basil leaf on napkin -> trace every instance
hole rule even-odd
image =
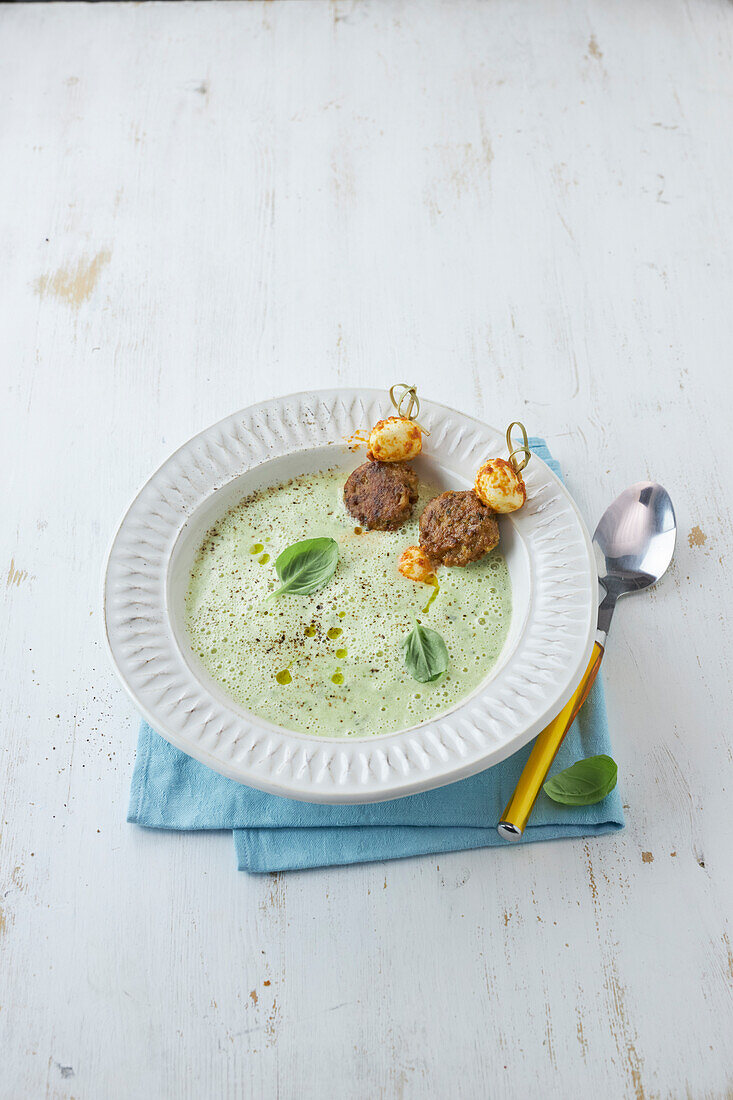
[[[406,667],[415,680],[422,683],[432,682],[446,671],[449,663],[449,655],[444,641],[439,633],[416,622],[414,627],[401,643],[405,656]]]
[[[598,803],[613,790],[617,782],[617,766],[614,760],[608,756],[602,754],[581,760],[550,778],[543,786],[545,793],[555,802],[573,806],[584,806]]]
[[[274,597],[288,593],[296,595],[307,595],[323,587],[331,578],[336,570],[339,554],[337,541],[329,537],[320,537],[297,542],[287,547],[278,557],[275,562],[275,568],[282,586],[270,595]]]

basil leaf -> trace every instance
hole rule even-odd
[[[434,681],[448,669],[449,655],[444,641],[439,633],[416,622],[412,630],[401,642],[405,657],[405,664],[412,677],[421,684]]]
[[[284,549],[275,562],[275,568],[282,586],[270,595],[274,597],[288,593],[296,595],[307,595],[323,587],[331,578],[336,570],[339,554],[337,541],[329,537],[321,537],[297,542]]]
[[[604,799],[617,784],[617,766],[613,759],[606,755],[598,755],[581,760],[550,778],[543,786],[544,791],[553,801],[567,805],[578,806],[592,805]]]

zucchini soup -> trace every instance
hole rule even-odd
[[[185,623],[192,649],[208,673],[239,706],[279,726],[311,735],[334,737],[362,737],[395,732],[437,717],[474,692],[498,659],[510,628],[511,588],[507,565],[498,548],[462,568],[438,568],[436,585],[417,584],[398,573],[397,562],[406,546],[418,539],[418,520],[423,507],[441,491],[421,482],[412,518],[396,531],[364,530],[346,510],[343,501],[344,470],[333,469],[304,475],[246,496],[208,531],[195,557],[185,602]],[[279,554],[295,542],[317,538],[336,540],[339,560],[329,581],[310,595],[274,594],[281,586],[274,566]],[[408,670],[403,643],[417,622],[441,635],[448,653],[448,670],[429,682],[419,682]]]

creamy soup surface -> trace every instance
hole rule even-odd
[[[186,623],[193,650],[207,671],[238,704],[264,719],[291,730],[332,737],[360,737],[394,732],[436,717],[473,692],[496,662],[508,633],[511,615],[511,588],[507,566],[499,548],[465,568],[438,568],[439,591],[428,607],[434,588],[402,578],[396,564],[404,547],[418,542],[418,519],[424,505],[441,490],[422,483],[412,520],[395,532],[362,531],[343,505],[344,470],[335,469],[300,476],[288,482],[253,493],[224,515],[206,535],[195,559],[186,600]],[[339,561],[335,574],[325,587],[309,596],[285,595],[268,601],[266,597],[280,585],[273,565],[280,552],[295,541],[329,535],[339,543]],[[406,670],[401,642],[417,620],[441,633],[451,658],[448,671],[435,683],[417,683]]]

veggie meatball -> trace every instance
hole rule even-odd
[[[451,566],[463,566],[479,559],[499,543],[499,531],[494,512],[482,502],[473,490],[445,492],[428,503],[420,518],[420,545],[435,563]]]
[[[368,461],[352,472],[344,486],[344,502],[349,512],[366,528],[380,530],[396,530],[410,517],[418,495],[418,477],[410,467],[399,463],[384,463],[376,461]]]

